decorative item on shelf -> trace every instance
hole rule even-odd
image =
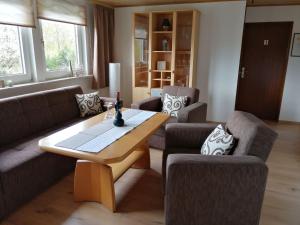
[[[142,84],[146,84],[147,82],[148,81],[142,79],[138,81]]]
[[[162,50],[165,51],[169,51],[169,40],[167,38],[163,38],[162,41]]]
[[[169,19],[165,18],[166,19],[163,19],[162,25],[162,29],[165,31],[169,31],[171,27],[171,23],[170,23]]]
[[[157,61],[157,70],[166,70],[166,61]]]
[[[79,65],[78,69],[75,70],[75,77],[82,77],[84,74],[84,67],[81,63],[81,65]]]
[[[12,80],[7,80],[6,83],[7,88],[8,87],[12,87],[13,85],[13,84]]]
[[[4,88],[5,87],[5,83],[4,80],[0,80],[0,88]]]
[[[113,122],[114,125],[118,127],[120,127],[124,126],[124,120],[122,118],[121,107],[122,109],[123,104],[121,100],[120,99],[120,92],[117,92],[117,100],[115,104],[115,109],[116,113],[115,116],[115,120]]]

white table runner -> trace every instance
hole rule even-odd
[[[67,139],[56,144],[55,146],[87,152],[97,153],[99,152],[135,128],[156,114],[156,112],[145,111],[133,109],[129,109],[123,112],[122,113],[126,124],[122,127],[115,127],[113,124],[113,119],[106,120],[83,131]]]

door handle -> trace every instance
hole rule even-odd
[[[245,78],[246,69],[247,68],[243,67],[242,66],[240,74],[242,80],[243,79]]]

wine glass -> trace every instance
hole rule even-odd
[[[113,102],[105,102],[104,106],[107,110],[106,111],[105,119],[112,119],[114,116],[114,112],[113,108],[114,104]]]

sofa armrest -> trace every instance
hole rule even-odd
[[[138,109],[152,111],[160,112],[162,110],[162,106],[161,97],[151,97],[134,103],[131,106],[131,108],[136,109]]]
[[[198,102],[193,104],[192,104],[182,109],[178,112],[178,122],[183,123],[202,123],[206,121],[207,109],[207,104],[202,102]]]
[[[183,149],[190,148],[198,148],[200,149],[205,140],[212,131],[216,128],[216,124],[210,123],[199,123],[195,124],[187,123],[170,123],[166,125],[166,148],[185,148]]]
[[[165,199],[166,203],[166,225],[217,225],[222,224],[227,225],[237,225],[241,224],[245,225],[259,224],[260,213],[264,195],[268,170],[263,161],[256,157],[252,156],[207,156],[186,154],[182,155],[169,155],[167,163],[167,170],[166,193]]]

